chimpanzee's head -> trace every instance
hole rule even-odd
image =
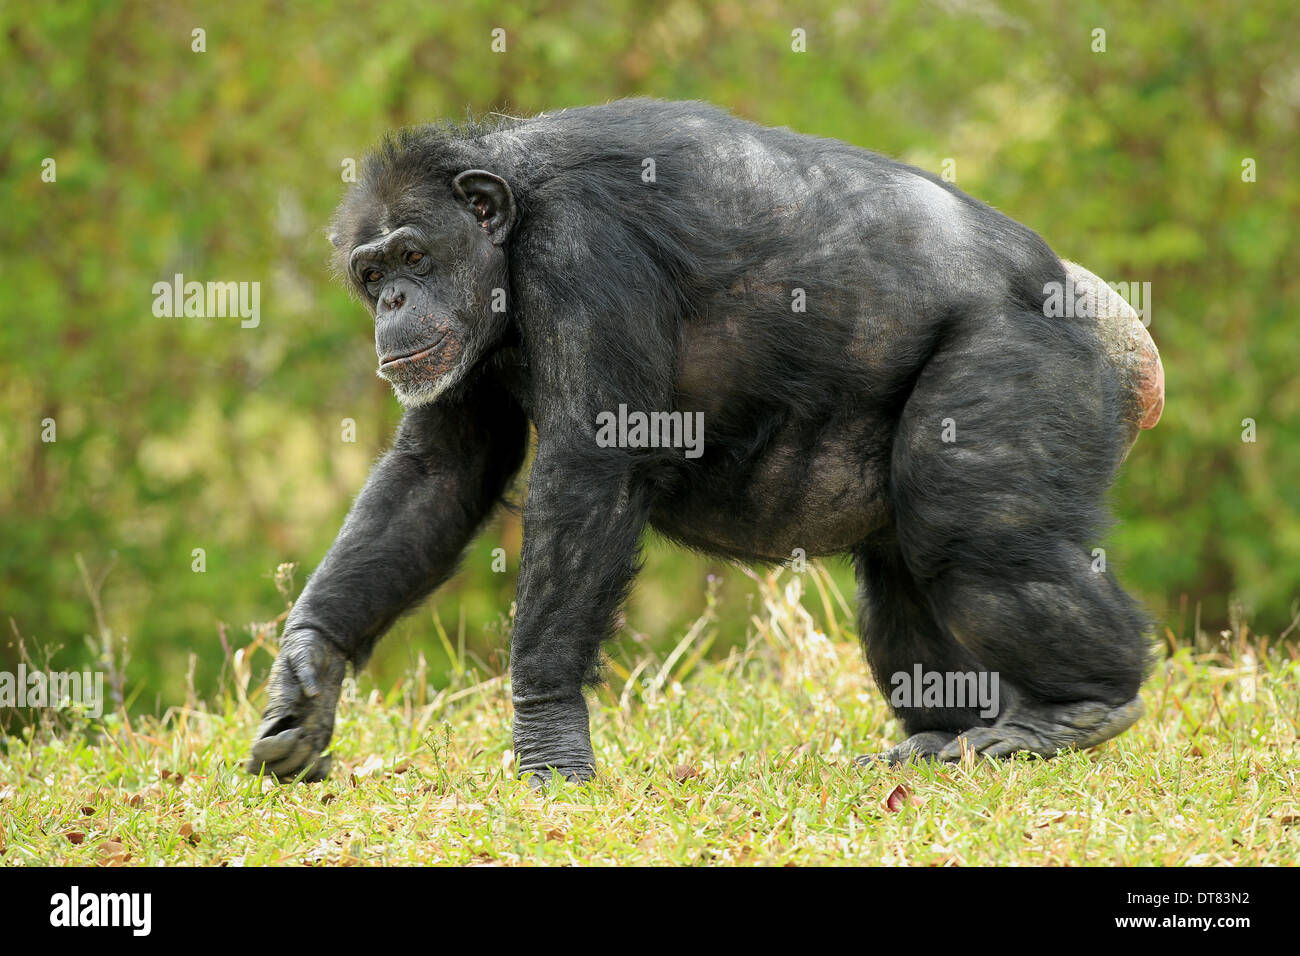
[[[428,403],[455,389],[500,340],[507,323],[505,304],[507,280],[505,242],[517,215],[512,189],[503,178],[486,170],[455,165],[440,139],[411,133],[385,144],[369,158],[361,181],[350,190],[334,217],[330,238],[336,249],[336,268],[373,314],[380,375],[391,383],[400,401],[408,407]]]

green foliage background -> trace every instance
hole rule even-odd
[[[55,663],[71,668],[87,657],[83,636],[99,631],[75,558],[102,580],[103,626],[128,640],[137,707],[168,706],[183,691],[189,653],[197,653],[196,684],[210,688],[223,664],[219,622],[233,645],[247,643],[244,625],[284,609],[270,577],[279,562],[300,561],[297,585],[322,554],[398,417],[398,406],[375,375],[368,317],[327,276],[323,226],[342,191],[341,166],[392,127],[474,111],[536,112],[631,95],[709,99],[755,121],[854,142],[936,171],[950,156],[962,188],[1038,230],[1057,251],[1108,279],[1153,283],[1152,331],[1166,363],[1165,419],[1136,445],[1114,495],[1121,522],[1107,544],[1110,563],[1177,635],[1226,623],[1238,605],[1258,630],[1278,634],[1291,622],[1300,588],[1299,182],[1295,154],[1300,103],[1300,14],[1292,1],[1170,3],[970,2],[520,2],[268,4],[231,0],[218,5],[90,2],[0,7],[0,510],[0,621],[7,635],[62,648]],[[495,668],[513,592],[519,521],[504,515],[470,551],[461,575],[387,641],[375,664],[379,681],[393,677],[417,650],[440,661],[433,613]],[[703,606],[706,573],[722,574],[723,643],[743,634],[749,586],[733,569],[653,543],[622,638],[672,641]],[[154,318],[152,284],[180,272],[190,279],[262,282],[262,322]],[[490,551],[509,552],[509,574],[492,574]],[[791,52],[792,29],[807,31],[807,53]],[[491,30],[505,28],[507,52],[491,52]],[[191,571],[192,549],[206,549],[206,573]],[[57,183],[41,181],[44,158],[57,161]],[[357,442],[341,441],[342,419],[357,422]],[[41,441],[44,418],[57,422],[57,443]],[[1244,418],[1257,422],[1257,442],[1242,442]],[[206,52],[192,52],[192,30],[206,30]],[[1256,161],[1257,182],[1242,181],[1245,158]],[[0,666],[12,668],[16,647],[0,647]],[[1106,52],[1093,51],[1096,28],[1106,30]]]

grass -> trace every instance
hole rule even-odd
[[[539,795],[512,777],[509,692],[505,679],[458,655],[450,686],[431,692],[421,659],[406,680],[386,695],[347,683],[336,729],[334,775],[322,785],[277,786],[241,772],[261,698],[248,699],[249,654],[235,654],[228,690],[210,707],[193,700],[155,719],[108,713],[93,736],[78,728],[31,728],[0,753],[0,865],[42,865],[761,864],[1009,865],[1288,865],[1300,857],[1300,666],[1294,650],[1273,650],[1244,632],[1223,636],[1216,651],[1176,648],[1143,691],[1149,713],[1129,732],[1095,750],[1045,760],[979,761],[935,767],[858,768],[852,758],[902,736],[842,622],[852,619],[828,577],[817,569],[798,578],[777,572],[755,579],[760,598],[746,645],[717,662],[703,654],[716,633],[711,606],[666,657],[642,651],[611,662],[609,681],[590,701],[599,779],[584,786],[557,784]]]

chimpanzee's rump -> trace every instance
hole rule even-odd
[[[1095,303],[1096,319],[1106,353],[1119,372],[1126,389],[1131,396],[1131,405],[1126,411],[1126,419],[1130,427],[1129,448],[1135,442],[1139,431],[1153,428],[1161,418],[1164,402],[1164,372],[1158,351],[1147,329],[1134,309],[1110,286],[1094,274],[1073,262],[1061,260],[1076,292],[1087,290],[1089,301]]]

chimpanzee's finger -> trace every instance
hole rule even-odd
[[[288,650],[287,658],[290,671],[297,681],[302,694],[308,698],[312,698],[320,695],[320,684],[312,657],[312,646],[308,643],[301,643]]]
[[[266,774],[273,776],[279,782],[292,779],[298,775],[304,767],[309,765],[314,755],[312,749],[304,743],[286,757],[280,760],[263,764]]]
[[[254,765],[265,764],[269,766],[291,761],[310,752],[310,743],[305,739],[306,735],[301,727],[292,727],[284,731],[255,740],[252,747],[252,756]]]
[[[314,782],[323,780],[328,776],[333,760],[329,755],[322,755],[307,734],[298,735],[296,728],[269,739],[274,745],[259,750],[258,743],[253,746],[254,755],[248,766],[249,772],[256,773],[262,770],[282,783],[292,782],[300,778],[303,782]],[[268,742],[259,740],[259,745]]]
[[[302,782],[316,782],[321,781],[327,778],[330,772],[332,764],[332,757],[329,755],[323,755],[316,758],[315,763],[302,778]]]

